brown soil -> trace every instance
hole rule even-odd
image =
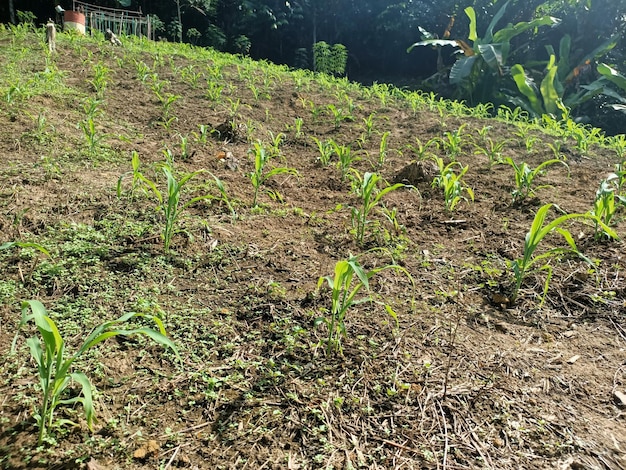
[[[342,100],[341,87],[299,86],[291,76],[245,62],[259,89],[267,88],[258,100],[234,64],[224,65],[219,83],[224,87],[219,103],[208,100],[203,93],[211,64],[191,59],[169,47],[159,61],[135,45],[119,50],[87,41],[79,47],[61,39],[55,61],[74,93],[63,99],[38,94],[21,103],[20,111],[0,110],[0,241],[21,240],[41,243],[51,251],[51,259],[15,249],[0,253],[4,284],[16,287],[0,303],[0,348],[5,358],[0,366],[0,468],[277,468],[425,468],[564,469],[626,468],[626,413],[615,392],[626,392],[624,241],[594,240],[592,226],[577,222],[567,225],[587,257],[599,263],[595,270],[575,255],[551,260],[552,276],[545,302],[541,303],[546,270],[528,276],[514,305],[509,300],[512,278],[507,263],[521,255],[525,236],[540,205],[551,202],[570,214],[589,211],[598,185],[615,166],[614,152],[597,145],[581,156],[571,140],[563,143],[571,175],[561,166],[551,166],[538,183],[550,185],[521,203],[512,205],[513,171],[509,165],[492,166],[486,156],[474,152],[484,125],[493,141],[507,140],[504,155],[534,166],[551,157],[555,137],[533,129],[538,141],[530,155],[520,144],[516,125],[500,121],[438,114],[423,107],[415,114],[404,100],[393,98],[386,104],[353,86],[354,118],[335,127],[327,112],[314,119],[307,101],[323,109]],[[14,355],[8,353],[20,319],[18,300],[32,298],[44,302],[73,352],[92,326],[130,311],[161,312],[170,337],[178,343],[184,363],[180,367],[172,354],[142,338],[111,339],[77,362],[95,384],[98,422],[90,433],[78,408],[58,407],[58,415],[80,423],[53,430],[55,442],[37,450],[33,405],[39,401],[38,379],[22,333]],[[130,151],[138,151],[147,176],[156,177],[150,165],[162,160],[165,146],[174,152],[177,172],[207,169],[223,181],[238,213],[234,221],[225,205],[216,200],[193,203],[180,221],[186,232],[174,235],[171,254],[164,254],[153,199],[137,191],[134,197],[116,198],[116,180],[130,169]],[[397,209],[397,228],[375,210],[361,247],[352,232],[350,207],[360,207],[348,179],[342,181],[336,165],[321,166],[311,136],[351,145],[361,158],[352,165],[359,172],[376,171],[388,181],[406,181],[416,186],[387,193],[384,206]],[[354,254],[367,270],[396,262],[412,276],[388,269],[372,278],[372,299],[348,310],[342,354],[325,352],[326,329],[313,323],[331,305],[330,291],[317,288],[319,276],[332,275],[335,263]],[[453,213],[446,211],[441,190],[431,187],[432,167],[419,163],[410,146],[461,128],[465,136],[458,160],[469,167],[464,179],[475,192],[475,203],[461,202]],[[107,134],[105,149],[90,157],[77,124],[83,117],[82,98],[95,95],[88,82],[99,60],[111,70],[98,130]],[[253,189],[248,175],[255,167],[249,151],[257,138],[269,144],[269,132],[288,136],[271,164],[296,168],[300,176],[276,175],[261,189],[258,209],[251,208]],[[149,86],[138,80],[133,58],[144,61],[179,99],[173,105],[174,122],[168,131],[158,124],[162,111]],[[201,145],[191,137],[201,124],[223,130]],[[184,81],[176,71],[192,64],[201,75],[198,88]],[[33,118],[43,111],[49,125],[46,139],[35,139]],[[375,133],[358,148],[357,143],[368,115],[375,113]],[[45,56],[32,40],[32,74],[42,71]],[[377,167],[381,133],[391,132],[385,164]],[[200,182],[211,183],[209,174],[199,174],[182,200],[202,193]],[[181,157],[178,134],[189,136],[191,157]],[[539,251],[566,243],[554,234]],[[614,228],[624,236],[626,225],[621,210]],[[287,129],[301,116],[304,136]],[[398,315],[397,328],[382,304],[389,304]],[[230,127],[231,103],[241,102]],[[431,151],[449,160],[443,149]]]

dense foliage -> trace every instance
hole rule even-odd
[[[613,133],[622,130],[611,126],[622,115],[608,105],[616,102],[598,89],[579,101],[585,86],[600,78],[596,65],[604,62],[622,72],[626,72],[626,55],[622,35],[626,0],[509,0],[424,1],[415,0],[125,0],[93,0],[99,5],[134,9],[152,15],[158,28],[157,36],[172,41],[184,41],[229,52],[246,54],[297,67],[314,68],[314,43],[343,44],[348,52],[346,72],[350,78],[361,82],[388,81],[401,86],[417,86],[435,91],[445,96],[465,100],[469,103],[488,102],[517,106],[530,95],[518,83],[523,79],[539,91],[539,85],[549,71],[551,56],[559,63],[557,93],[562,101],[574,95],[574,102],[568,104],[573,116],[602,127]],[[407,54],[407,47],[422,39],[463,40],[466,46],[474,27],[482,35],[492,20],[496,20],[496,31],[524,24],[535,25],[506,37],[506,59],[494,67],[492,62],[487,68],[474,67],[472,83],[456,83],[449,79],[449,72],[460,52],[448,47],[420,47]],[[16,7],[20,10],[33,10],[40,22],[53,15],[54,1],[24,0]],[[12,2],[0,8],[3,21],[16,16]],[[568,40],[567,57],[562,57],[564,37]],[[465,14],[469,6],[474,13],[474,21]],[[62,7],[71,8],[70,0],[61,0]],[[479,44],[474,40],[473,48],[477,53]],[[553,22],[538,19],[554,17]],[[528,108],[540,109],[531,103]]]

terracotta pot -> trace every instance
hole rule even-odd
[[[64,13],[64,30],[68,30],[72,29],[77,30],[84,35],[85,33],[85,15],[79,12],[66,10]]]

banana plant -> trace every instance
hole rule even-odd
[[[549,16],[542,16],[527,22],[520,22],[514,25],[510,24],[499,30],[493,31],[504,15],[510,0],[509,0],[495,14],[482,37],[478,37],[476,13],[473,7],[467,7],[464,11],[470,22],[468,39],[472,44],[460,39],[440,39],[420,27],[424,40],[415,43],[408,48],[407,52],[418,46],[438,47],[451,46],[463,54],[452,66],[449,75],[450,84],[456,85],[469,92],[471,102],[492,100],[496,93],[500,80],[505,74],[505,68],[511,49],[511,39],[527,31],[536,29],[542,26],[555,26],[561,23],[559,19]]]
[[[595,96],[602,94],[622,99],[620,96],[607,87],[609,81],[626,91],[626,79],[621,81],[618,73],[605,64],[599,64],[597,70],[603,76],[587,85],[583,85],[574,93],[568,93],[572,83],[576,82],[585,71],[591,69],[591,62],[603,56],[616,46],[621,35],[613,36],[593,50],[575,61],[571,56],[571,38],[568,34],[560,40],[558,57],[551,45],[546,47],[549,54],[549,59],[538,88],[535,79],[539,77],[539,72],[527,71],[521,64],[516,64],[511,67],[511,75],[521,95],[507,95],[508,100],[513,104],[524,109],[536,117],[546,114],[561,115],[564,119],[568,117],[570,112]]]

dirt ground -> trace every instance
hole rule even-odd
[[[0,293],[0,468],[45,468],[134,469],[162,468],[285,469],[331,468],[414,469],[626,469],[626,404],[618,397],[626,391],[626,294],[624,241],[594,240],[594,226],[580,221],[565,225],[593,266],[570,254],[548,260],[552,270],[547,295],[542,303],[546,269],[528,275],[515,302],[510,301],[513,278],[509,263],[523,254],[524,238],[539,207],[554,202],[565,213],[584,213],[591,209],[597,187],[618,162],[613,151],[596,144],[582,154],[572,141],[533,129],[536,145],[527,153],[515,123],[460,115],[424,104],[415,112],[402,97],[371,95],[359,88],[300,80],[286,72],[238,58],[207,59],[171,45],[147,52],[130,43],[122,48],[61,37],[53,62],[61,73],[67,92],[36,93],[0,111],[0,243],[17,240],[39,243],[50,251],[49,257],[26,248],[0,251],[2,286]],[[111,338],[81,357],[74,368],[85,371],[95,386],[97,422],[90,433],[80,408],[58,406],[57,415],[79,424],[57,427],[39,449],[33,409],[40,401],[37,371],[24,340],[35,333],[29,326],[17,335],[17,353],[9,353],[20,319],[20,300],[38,299],[47,307],[73,353],[93,326],[131,311],[159,315],[180,351],[181,364],[172,353],[142,337]],[[145,174],[164,188],[164,179],[154,164],[163,160],[165,147],[173,152],[177,174],[205,169],[223,181],[237,217],[219,199],[210,173],[199,173],[184,187],[181,202],[209,192],[217,197],[192,203],[182,214],[170,251],[165,253],[160,235],[163,219],[153,195],[137,190],[130,195],[131,177],[123,178],[121,198],[115,194],[119,176],[131,170],[131,151],[137,151]],[[319,276],[332,276],[337,262],[355,255],[367,270],[395,263],[403,270],[383,270],[370,280],[370,300],[348,310],[341,352],[326,352],[327,328],[314,322],[331,308],[330,290],[318,287]],[[335,158],[325,167],[312,137],[350,146],[358,159],[350,165],[360,174],[376,172],[387,181],[413,185],[387,193],[380,206],[395,211],[395,219],[373,210],[362,245],[355,238],[351,215],[360,203],[352,188],[354,175],[342,179]],[[442,190],[431,185],[435,173],[430,160],[418,163],[417,140],[443,139],[455,131],[463,135],[457,160],[470,167],[463,178],[476,197],[446,211]],[[538,179],[536,194],[513,204],[514,175],[510,165],[494,165],[478,150],[489,140],[506,143],[501,154],[534,167],[551,158],[558,141],[569,168],[553,164]],[[17,46],[29,51],[18,65],[24,81],[46,69],[44,48],[31,36],[16,46],[9,32],[0,33],[2,92],[8,91],[7,70]],[[103,139],[95,152],[88,151],[79,122],[84,116],[83,100],[95,96],[93,82],[96,62],[110,70],[96,129]],[[268,149],[278,133],[286,135],[269,167],[290,167],[299,173],[274,175],[260,188],[258,208],[252,207],[253,142],[261,139]],[[148,84],[138,78],[138,63],[143,62],[166,83],[165,91],[174,96],[171,127],[162,125],[162,108]],[[352,117],[335,124],[326,106],[352,102]],[[567,245],[556,232],[547,238],[537,252]],[[218,101],[206,97],[207,80],[224,88]],[[622,209],[612,227],[623,237],[626,226]],[[203,143],[194,137],[202,124],[214,130]],[[385,158],[379,161],[382,133],[390,132]],[[451,160],[443,144],[427,152]],[[197,83],[183,77],[186,68],[201,74]],[[374,124],[371,137],[363,137],[371,114]],[[180,136],[189,138],[189,148],[183,153]],[[302,119],[301,136],[295,131],[297,117]],[[397,325],[384,306],[397,313]],[[561,214],[552,207],[548,221]]]

